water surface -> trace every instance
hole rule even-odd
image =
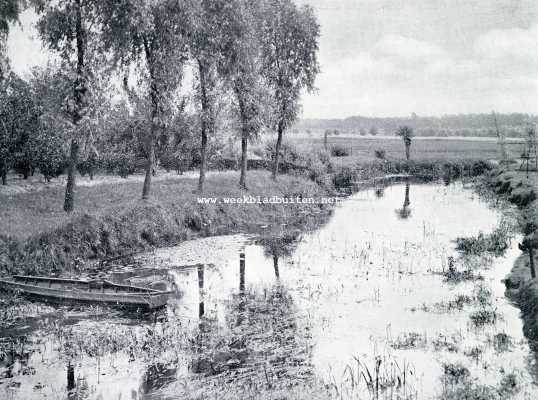
[[[138,265],[117,268],[108,278],[139,285],[157,282],[177,291],[163,314],[140,316],[99,308],[52,307],[20,301],[13,305],[4,297],[6,316],[19,312],[20,319],[7,318],[1,325],[0,397],[13,399],[70,398],[112,399],[139,398],[196,398],[202,394],[212,398],[227,398],[236,392],[255,393],[262,390],[279,388],[290,397],[320,383],[345,398],[370,398],[373,388],[367,385],[369,374],[378,377],[376,393],[384,398],[433,398],[441,394],[446,384],[446,365],[464,365],[475,383],[495,387],[510,372],[517,376],[519,391],[516,398],[535,398],[538,392],[533,382],[534,357],[523,334],[518,310],[505,297],[501,280],[509,271],[519,253],[515,239],[503,256],[484,255],[464,258],[455,251],[455,238],[493,232],[507,218],[460,183],[450,185],[401,183],[357,192],[337,207],[329,223],[314,232],[291,236],[283,225],[281,238],[233,235],[196,240],[141,256]],[[443,274],[450,266],[462,269],[471,268],[479,279],[451,283]],[[494,314],[494,321],[472,321],[483,310]],[[503,347],[498,345],[498,338],[505,338]]]

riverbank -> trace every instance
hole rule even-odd
[[[331,207],[321,204],[226,204],[220,201],[225,198],[240,198],[244,196],[290,198],[304,197],[321,199],[331,195],[328,190],[305,178],[283,175],[275,183],[266,171],[252,171],[249,175],[249,190],[240,190],[237,185],[238,177],[236,173],[226,172],[214,174],[208,178],[204,197],[218,199],[217,204],[203,204],[195,192],[197,179],[164,180],[154,184],[151,201],[139,200],[140,185],[133,183],[97,186],[90,188],[78,188],[79,212],[69,217],[63,216],[41,223],[34,213],[40,213],[46,221],[48,209],[61,207],[59,190],[41,191],[38,196],[32,193],[12,198],[6,203],[7,207],[20,208],[20,218],[24,219],[24,207],[28,207],[29,216],[18,224],[23,226],[34,223],[43,229],[28,236],[9,235],[10,225],[0,238],[0,265],[3,273],[23,272],[28,273],[75,273],[85,269],[94,261],[176,244],[192,238],[241,232],[256,232],[282,228],[283,223],[290,229],[304,229],[311,221],[329,213]]]
[[[58,185],[52,185],[45,189],[18,193],[0,194],[4,205],[1,211],[4,228],[0,237],[0,269],[3,274],[18,273],[40,274],[59,273],[75,274],[87,270],[101,260],[173,245],[192,238],[237,233],[253,233],[267,237],[309,230],[323,223],[332,208],[332,204],[296,203],[281,204],[252,202],[246,203],[222,203],[223,198],[241,199],[245,196],[255,200],[267,198],[292,199],[309,198],[317,201],[330,198],[341,189],[354,190],[357,182],[389,175],[402,174],[446,180],[479,175],[492,168],[491,164],[478,160],[428,161],[381,161],[355,164],[349,167],[339,167],[319,154],[305,156],[297,161],[297,170],[292,170],[289,175],[281,175],[275,183],[266,170],[249,170],[248,190],[238,189],[238,172],[232,171],[215,172],[208,176],[204,201],[196,193],[197,178],[192,176],[157,179],[153,185],[152,200],[140,201],[140,183],[136,180],[106,184],[80,186],[77,191],[77,212],[69,217],[61,209],[64,188]]]
[[[523,171],[507,170],[494,170],[485,179],[485,185],[518,207],[518,213],[520,232],[528,238],[536,234],[538,227],[538,174],[532,172],[529,176]],[[531,276],[530,257],[528,251],[522,251],[511,271],[504,280],[506,288],[506,295],[516,303],[521,310],[524,326],[524,333],[530,340],[538,340],[538,281]]]

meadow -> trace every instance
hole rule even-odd
[[[495,140],[489,140],[465,138],[414,138],[411,147],[411,158],[416,161],[435,160],[446,161],[450,160],[469,159],[496,160],[500,158],[499,146]],[[386,159],[395,160],[401,160],[405,158],[404,146],[402,140],[396,137],[336,137],[328,137],[328,150],[336,146],[345,148],[349,154],[348,156],[340,157],[333,161],[343,165],[358,162],[368,162],[376,159],[375,150],[384,150]],[[288,135],[288,142],[302,150],[324,149],[324,141],[322,137],[309,137]],[[508,146],[509,155],[513,157],[519,156],[520,150],[519,145]]]

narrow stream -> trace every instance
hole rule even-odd
[[[535,358],[523,334],[519,311],[505,298],[502,280],[519,254],[516,236],[502,256],[482,254],[467,257],[455,251],[455,238],[490,233],[503,226],[510,218],[490,206],[462,184],[399,184],[358,192],[339,205],[327,225],[296,240],[288,239],[284,225],[280,240],[234,235],[195,240],[139,257],[143,267],[118,267],[109,277],[116,281],[142,285],[157,281],[177,290],[164,313],[141,317],[96,307],[55,307],[2,297],[4,320],[0,325],[0,399],[68,398],[89,399],[233,398],[239,389],[251,394],[267,388],[284,390],[282,398],[298,398],[295,394],[320,385],[341,398],[441,398],[447,386],[462,377],[474,385],[500,388],[515,380],[518,388],[503,398],[538,399],[538,388],[535,384]],[[447,271],[473,271],[457,280]]]

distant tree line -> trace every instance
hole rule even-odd
[[[315,131],[322,133],[328,130],[332,131],[337,130],[344,134],[354,134],[363,136],[367,134],[374,135],[378,134],[391,135],[401,126],[408,126],[413,128],[416,136],[432,136],[437,137],[460,136],[464,137],[475,136],[480,137],[497,136],[494,120],[492,114],[464,114],[460,115],[447,115],[439,117],[428,117],[412,116],[404,118],[388,118],[352,117],[344,119],[304,119],[297,122],[293,128],[296,132]],[[499,127],[507,137],[522,137],[529,123],[538,123],[538,116],[518,113],[510,114],[496,114]]]
[[[67,170],[64,210],[70,213],[75,207],[76,172],[93,176],[98,169],[126,176],[137,170],[145,170],[142,198],[149,198],[151,191],[151,181],[157,165],[180,172],[193,166],[200,169],[198,191],[203,192],[206,171],[212,160],[222,154],[229,139],[238,136],[241,142],[240,187],[247,188],[247,153],[249,143],[263,132],[275,132],[275,142],[272,155],[272,177],[277,178],[283,136],[297,119],[301,92],[314,90],[314,81],[319,69],[317,58],[319,34],[319,26],[311,6],[298,6],[291,0],[32,0],[28,1],[6,0],[0,24],[0,171],[5,185],[8,172],[13,170],[27,177],[39,171],[48,181]],[[26,6],[32,6],[39,16],[37,27],[42,42],[57,58],[46,67],[34,69],[30,79],[23,80],[10,70],[5,50],[9,26]],[[190,91],[182,87],[187,69],[193,74],[193,86]]]

